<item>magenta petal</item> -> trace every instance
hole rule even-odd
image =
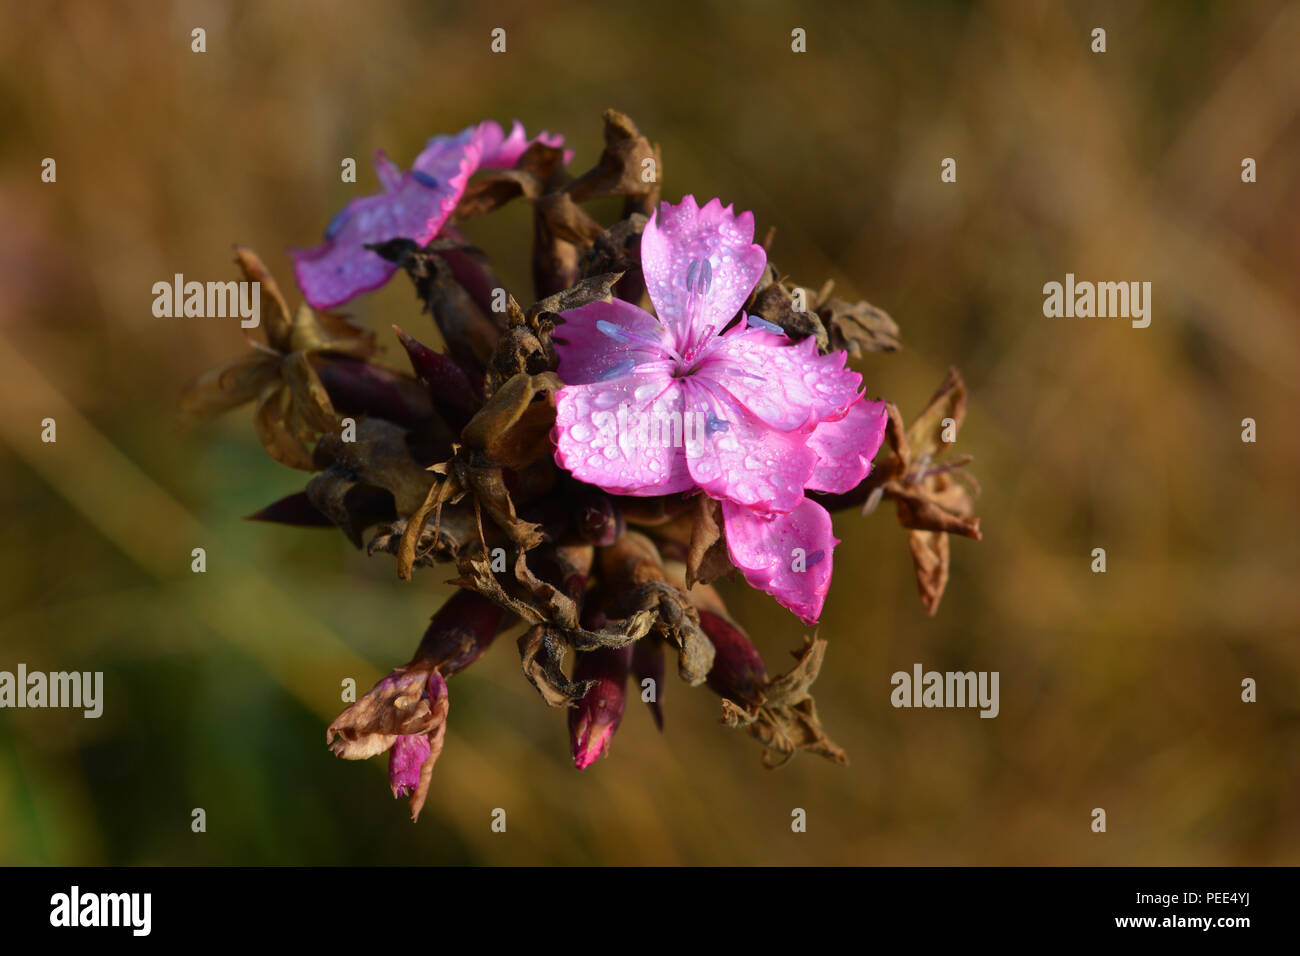
[[[861,401],[853,404],[841,420],[824,422],[817,426],[809,440],[809,446],[819,455],[819,460],[807,485],[809,489],[838,494],[847,492],[858,486],[870,471],[871,463],[883,442],[887,417],[884,401]]]
[[[547,146],[554,147],[563,146],[564,136],[550,134],[543,130],[534,140],[528,140],[523,125],[515,119],[508,137],[504,134],[501,126],[493,121],[487,121],[481,124],[478,129],[482,155],[481,166],[485,168],[506,169],[513,168],[526,150],[535,142],[540,142]],[[566,152],[565,161],[570,161],[572,154]]]
[[[817,461],[817,454],[807,446],[808,431],[785,432],[772,428],[745,410],[724,391],[702,376],[681,379],[691,426],[685,452],[690,474],[700,486],[712,496],[771,511],[789,511],[803,499],[805,485]]]
[[[400,186],[403,175],[401,168],[393,161],[387,155],[382,149],[378,149],[375,154],[374,163],[375,172],[384,191],[389,192],[396,190]]]
[[[741,405],[771,427],[788,431],[843,416],[847,408],[858,400],[861,375],[845,367],[846,353],[838,350],[823,356],[818,353],[815,340],[810,336],[792,345],[781,336],[738,327],[720,338],[699,369],[698,375],[708,378],[727,391]]]
[[[481,167],[507,168],[513,166],[529,144],[521,125],[515,124],[508,138],[497,123],[488,121],[453,134],[431,137],[406,175],[380,151],[375,158],[376,172],[383,189],[381,193],[352,201],[331,223],[324,243],[309,249],[290,250],[299,286],[310,305],[319,309],[330,308],[386,283],[397,268],[364,245],[405,237],[422,245],[435,236],[453,212],[474,172]],[[549,145],[561,145],[563,137],[543,135],[537,138]]]
[[[331,224],[325,242],[311,249],[290,250],[299,286],[311,307],[322,309],[332,307],[386,283],[397,267],[364,246],[401,237],[423,244],[432,239],[455,207],[473,170],[476,155],[444,145],[434,157],[423,152],[424,169],[417,160],[417,172],[407,173],[395,179],[396,168],[381,152],[376,161],[377,172],[386,191],[350,202]]]
[[[435,136],[429,139],[412,164],[412,171],[437,184],[434,189],[446,185],[448,193],[455,196],[447,210],[448,215],[462,194],[470,176],[481,165],[483,152],[481,127],[485,124],[466,128],[455,134]]]
[[[838,541],[833,535],[830,515],[823,507],[805,498],[795,509],[786,514],[767,515],[728,501],[722,501],[725,535],[731,560],[743,574],[749,584],[766,592],[808,624],[815,624],[820,615],[832,576],[832,552]]]
[[[734,214],[732,205],[724,207],[716,197],[700,209],[693,196],[686,195],[678,206],[662,203],[645,227],[641,240],[642,268],[650,295],[660,319],[678,332],[678,342],[682,349],[707,334],[716,333],[737,313],[760,277],[767,261],[763,247],[753,244],[754,224],[752,212]]]
[[[558,374],[565,383],[575,385],[588,384],[602,380],[612,369],[625,366],[629,360],[638,365],[667,358],[670,345],[668,333],[655,318],[635,305],[616,299],[610,302],[596,302],[562,313],[562,324],[557,326],[554,336],[559,361]]]
[[[431,745],[427,734],[399,735],[390,751],[389,770],[390,786],[395,798],[409,796],[419,784],[421,770],[431,751]]]
[[[688,490],[694,484],[687,468],[681,433],[683,391],[665,361],[631,371],[610,381],[568,386],[557,392],[556,426],[553,432],[557,462],[580,480],[615,493],[639,496],[668,494]]]

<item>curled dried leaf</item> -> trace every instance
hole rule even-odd
[[[848,765],[846,753],[828,737],[822,726],[809,690],[821,667],[826,644],[824,640],[805,637],[804,646],[795,653],[797,663],[791,671],[770,681],[763,690],[764,702],[757,706],[743,706],[725,698],[722,703],[722,721],[729,726],[743,729],[764,745],[763,764],[770,768],[781,766],[802,749],[818,754],[840,765]]]
[[[265,389],[255,411],[254,424],[262,446],[272,458],[292,468],[309,471],[315,470],[312,454],[303,439],[289,425],[289,406],[291,402],[288,391],[276,383]]]
[[[865,301],[850,302],[842,299],[832,298],[823,303],[818,310],[818,315],[827,332],[830,348],[846,351],[853,356],[871,352],[893,352],[900,349],[899,328],[895,322],[887,313]]]
[[[781,327],[792,339],[799,340],[810,336],[814,338],[820,351],[827,352],[829,345],[828,335],[819,316],[808,308],[796,311],[794,298],[777,273],[775,267],[769,263],[751,297],[745,311]]]
[[[181,413],[195,418],[216,415],[244,404],[256,398],[270,385],[280,379],[280,357],[262,352],[255,352],[216,369],[203,373],[186,388],[181,400]]]
[[[381,419],[363,419],[356,423],[355,441],[344,441],[340,432],[327,432],[316,446],[312,467],[322,471],[308,483],[307,494],[312,504],[338,524],[359,548],[365,528],[375,524],[393,521],[397,515],[415,511],[425,499],[436,478],[412,457],[404,429]]]
[[[688,590],[698,582],[708,583],[735,570],[730,558],[725,539],[720,504],[706,495],[698,495],[695,500],[696,507],[686,563],[686,586]]]
[[[563,385],[553,373],[545,372],[538,375],[518,374],[506,381],[473,417],[462,431],[462,438],[467,447],[479,450],[494,463],[512,469],[518,469],[550,455],[550,433],[554,423],[555,412],[554,395]]]
[[[554,631],[542,624],[530,628],[518,641],[523,671],[526,677],[549,705],[559,707],[572,707],[580,700],[595,681],[571,681],[565,676],[562,665],[566,654],[565,644]]]
[[[526,314],[530,319],[546,313],[558,316],[562,313],[596,301],[609,302],[613,297],[612,289],[621,277],[623,273],[611,272],[583,278],[571,287],[541,299],[528,309]]]
[[[235,261],[244,275],[246,281],[258,283],[260,292],[260,325],[271,349],[280,352],[291,351],[289,342],[292,321],[287,303],[280,291],[277,283],[255,252],[247,247],[235,245]]]
[[[662,163],[657,146],[652,145],[640,132],[633,121],[623,114],[611,109],[604,112],[604,129],[605,147],[596,165],[568,186],[568,194],[578,202],[614,195],[627,196],[642,196],[658,190],[658,182],[663,176]]]

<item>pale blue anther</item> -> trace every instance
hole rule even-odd
[[[711,287],[712,277],[712,271],[710,263],[708,259],[704,259],[700,261],[700,273],[697,280],[696,291],[702,296],[707,295]]]
[[[437,188],[439,185],[437,178],[422,170],[414,169],[411,172],[412,178],[421,184],[429,188]]]
[[[706,436],[711,437],[718,432],[724,432],[728,431],[730,427],[730,423],[717,417],[711,410],[706,414]]]
[[[624,376],[635,368],[636,362],[630,358],[619,362],[600,375],[599,381],[607,381]]]
[[[630,336],[625,330],[611,322],[601,319],[596,322],[597,329],[608,337],[617,342],[624,343],[630,341]]]
[[[712,275],[711,265],[707,259],[695,259],[690,263],[686,278],[686,285],[687,291],[703,296],[707,295],[711,287]]]
[[[324,235],[325,242],[332,241],[344,227],[350,218],[350,211],[347,207],[343,207],[332,219],[327,226]]]
[[[826,556],[825,551],[820,549],[808,555],[805,564],[805,569],[811,569],[823,560]]]
[[[748,326],[752,328],[756,328],[769,333],[782,336],[786,335],[785,330],[780,326],[761,318],[751,315],[747,317]]]

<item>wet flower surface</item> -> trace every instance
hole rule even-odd
[[[743,314],[732,323],[764,271],[767,253],[753,242],[753,218],[713,199],[700,208],[689,195],[677,207],[664,202],[645,227],[641,243],[642,269],[658,318],[620,300],[592,303],[564,313],[557,339],[560,376],[568,385],[557,394],[556,459],[577,477],[615,493],[643,496],[699,490],[721,500],[730,556],[752,585],[767,591],[809,623],[816,623],[829,585],[835,540],[826,511],[803,496],[806,488],[834,493],[851,490],[865,477],[884,435],[884,402],[867,402],[859,391],[861,376],[845,367],[846,353],[820,354],[810,337],[795,344],[778,325]]]
[[[790,285],[754,238],[754,216],[713,200],[660,202],[660,153],[627,116],[606,112],[603,151],[586,173],[571,176],[560,136],[527,137],[517,122],[508,135],[492,120],[431,141],[405,173],[380,154],[376,167],[384,192],[348,203],[316,249],[294,252],[297,280],[308,303],[292,315],[274,280],[248,249],[236,259],[247,278],[261,282],[267,339],[249,356],[199,379],[184,400],[187,411],[207,415],[255,400],[261,442],[280,462],[313,473],[306,487],[250,517],[302,527],[337,526],[358,547],[393,558],[402,580],[431,565],[454,565],[458,590],[434,615],[413,656],[341,713],[326,732],[330,750],[346,760],[388,754],[390,790],[419,816],[445,742],[451,679],[488,651],[501,634],[514,630],[523,675],[547,704],[566,712],[573,763],[585,770],[609,753],[634,691],[663,729],[668,661],[686,686],[706,686],[722,698],[721,720],[760,741],[766,766],[780,766],[801,750],[847,762],[822,726],[810,691],[828,652],[825,638],[807,636],[790,671],[774,676],[712,582],[739,576],[813,625],[831,590],[835,537],[830,512],[890,498],[899,504],[927,610],[936,608],[947,575],[947,532],[978,536],[966,456],[949,457],[934,426],[964,412],[965,390],[951,378],[910,431],[892,404],[868,398],[847,358],[897,350],[899,328],[879,308]],[[326,310],[384,282],[406,271],[447,352],[427,347],[406,318],[396,332],[411,373],[380,363],[375,335]],[[534,302],[525,309],[496,279],[489,260],[461,235],[469,222],[515,200],[532,205]],[[622,218],[603,226],[583,204],[621,198]]]

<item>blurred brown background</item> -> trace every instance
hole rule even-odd
[[[0,711],[0,863],[654,863],[1300,864],[1296,435],[1300,283],[1300,5],[1279,3],[843,4],[728,3],[448,5],[418,2],[26,4],[5,0],[0,50],[0,668],[104,670],[106,712]],[[602,109],[628,112],[662,149],[665,198],[722,196],[778,230],[772,258],[799,282],[871,299],[900,321],[906,351],[859,361],[869,389],[916,415],[951,363],[963,369],[972,397],[960,447],[975,454],[985,541],[954,541],[953,579],[936,618],[922,614],[893,509],[837,515],[836,579],[819,632],[832,642],[817,694],[825,725],[853,759],[847,770],[808,756],[766,773],[754,741],[719,725],[717,698],[670,679],[664,735],[632,704],[609,757],[584,774],[572,769],[564,723],[522,679],[511,639],[453,682],[450,735],[420,824],[389,798],[381,765],[336,762],[322,745],[344,675],[363,687],[408,655],[446,590],[440,570],[398,583],[391,562],[354,552],[341,535],[243,523],[240,517],[303,484],[258,448],[247,408],[197,430],[178,427],[175,408],[184,382],[245,348],[233,320],[153,318],[154,281],[232,279],[231,242],[255,247],[290,291],[287,246],[310,245],[347,198],[376,189],[368,158],[380,145],[406,166],[428,136],[490,117],[566,133],[582,170],[599,154]],[[928,669],[1001,671],[1001,714],[891,708],[889,675],[918,661]],[[1152,281],[1153,323],[1043,317],[1041,286],[1069,271],[1083,279]],[[528,210],[520,204],[469,227],[522,301],[528,289]],[[767,597],[734,584],[725,591],[776,672],[803,629]],[[395,352],[391,322],[434,337],[403,278],[352,306]],[[1109,573],[1089,573],[1091,548],[1107,548]],[[358,158],[358,184],[338,182],[345,156]],[[489,53],[489,31],[507,28],[508,53]],[[208,549],[208,574],[189,573],[194,546]],[[57,445],[38,440],[43,417],[58,419]],[[1244,676],[1259,681],[1259,703],[1239,701]],[[1091,808],[1107,809],[1109,833],[1090,832]],[[1089,52],[1094,26],[1108,29],[1108,53]],[[958,183],[940,183],[939,162],[957,158]],[[1240,442],[1242,418],[1257,419],[1259,443]],[[808,833],[790,833],[793,807],[808,810]],[[492,808],[508,810],[508,833],[489,831]],[[192,27],[207,29],[207,53],[190,53]],[[207,810],[207,834],[190,832],[191,808]],[[792,28],[807,29],[808,53],[790,52]],[[1258,160],[1258,183],[1240,182],[1245,156]],[[45,156],[57,159],[57,184],[39,181]]]

